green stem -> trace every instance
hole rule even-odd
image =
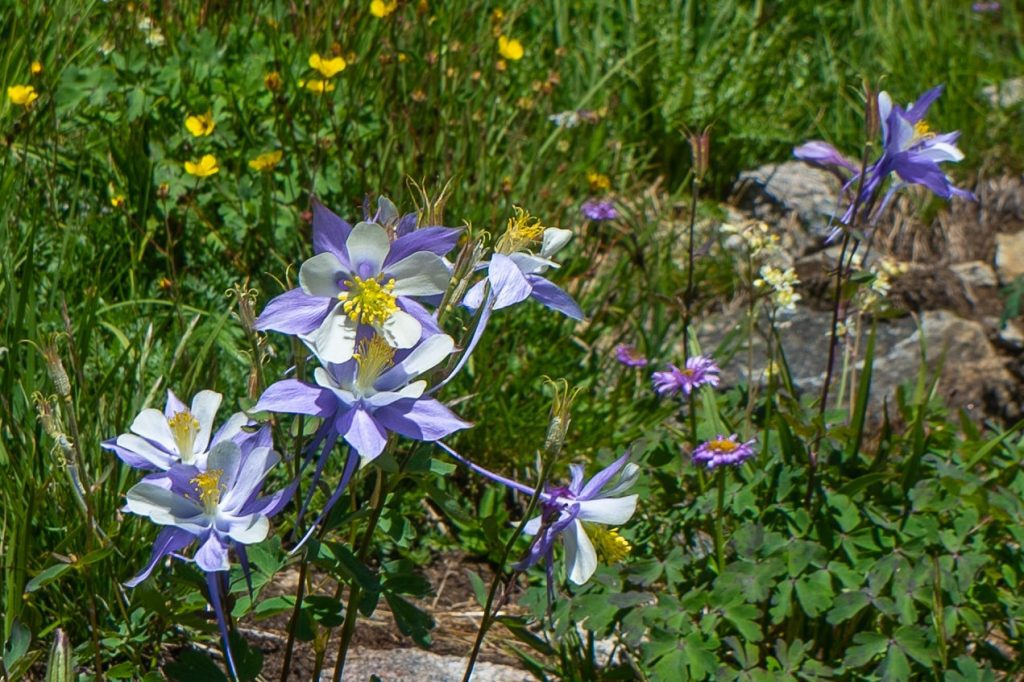
[[[717,484],[718,490],[714,542],[719,575],[723,573],[725,569],[724,524],[724,512],[726,487],[725,476],[726,472],[724,467],[720,467],[717,473]]]

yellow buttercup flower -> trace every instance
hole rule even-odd
[[[593,171],[589,171],[587,174],[587,179],[592,191],[605,191],[610,189],[611,183],[610,178],[606,175]]]
[[[317,53],[313,53],[309,58],[308,62],[310,67],[318,71],[325,78],[331,78],[346,68],[347,64],[344,58],[339,56],[329,59],[325,59]]]
[[[372,0],[370,7],[370,13],[377,18],[385,18],[394,12],[397,8],[397,0],[391,0],[387,2],[383,0]]]
[[[110,200],[111,205],[115,208],[119,208],[125,204],[125,198],[122,194],[118,194],[111,197]]]
[[[207,113],[198,115],[189,115],[185,121],[185,126],[190,133],[196,137],[208,136],[212,133],[215,127],[215,122],[212,116],[212,113],[208,111]]]
[[[515,39],[510,39],[503,35],[498,37],[498,47],[500,55],[504,58],[508,60],[516,61],[520,59],[524,56],[524,49],[520,41]]]
[[[185,161],[184,165],[185,169],[188,174],[201,178],[210,176],[220,171],[216,158],[212,155],[208,154],[203,156],[198,162]]]
[[[268,171],[275,167],[281,160],[283,155],[281,150],[277,150],[264,153],[249,161],[249,167],[254,170],[259,171]]]
[[[42,64],[38,61],[33,61],[30,66],[30,72],[33,76],[41,74],[43,70]]]
[[[25,107],[30,107],[39,96],[33,85],[14,85],[7,88],[7,92],[8,98],[12,104]]]
[[[329,81],[315,79],[307,81],[299,81],[299,85],[312,92],[320,94],[327,92],[331,92],[335,90],[335,85]]]

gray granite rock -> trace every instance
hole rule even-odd
[[[384,650],[368,649],[353,649],[348,655],[343,676],[345,682],[365,682],[375,676],[384,682],[458,682],[462,680],[467,660],[461,657],[434,654],[420,649],[409,648]],[[476,663],[472,678],[473,682],[530,682],[534,679],[530,674],[510,666],[490,663]],[[331,680],[334,670],[326,670],[321,676],[320,680]]]
[[[1024,232],[1011,233],[1013,234],[999,233],[995,235],[996,246],[995,257],[995,265],[999,280],[1004,285],[1010,283],[1017,277],[1024,274]]]
[[[923,334],[926,350],[925,365],[930,375],[942,365],[942,376],[938,389],[950,405],[983,415],[1014,419],[1021,414],[1021,388],[990,341],[988,331],[982,323],[962,318],[949,311],[925,311],[917,320],[907,317],[878,321],[870,410],[877,413],[887,398],[890,405],[896,390],[902,383],[914,381],[921,365],[921,338]],[[798,308],[794,314],[779,323],[782,343],[797,392],[817,397],[825,377],[832,312]],[[736,315],[710,319],[705,327],[704,347],[713,349],[743,322]],[[747,351],[740,347],[723,369],[723,380],[727,385],[747,381]],[[766,356],[763,343],[759,339],[754,348],[755,381],[763,381]],[[833,376],[837,381],[842,371],[843,347],[838,347]],[[860,352],[865,348],[868,329],[864,328],[860,344]],[[857,367],[862,367],[862,358],[858,358]]]
[[[831,229],[832,216],[837,211],[837,199],[841,185],[839,179],[833,174],[798,161],[792,161],[779,164],[770,164],[740,174],[734,199],[743,208],[759,219],[773,222],[791,216],[796,218],[797,226],[804,231],[802,252],[806,253],[822,246]]]

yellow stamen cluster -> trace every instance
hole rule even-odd
[[[585,528],[598,554],[607,565],[620,562],[630,554],[632,547],[629,542],[618,533],[617,529],[609,529],[601,525],[588,523]]]
[[[919,120],[914,126],[914,140],[926,139],[934,137],[935,133],[931,129],[928,123],[924,120]]]
[[[362,279],[356,275],[351,279],[344,282],[348,290],[338,294],[338,298],[342,303],[342,309],[352,321],[373,326],[380,326],[398,310],[396,298],[392,293],[395,282],[393,278],[382,284],[377,278]]]
[[[168,421],[169,426],[180,456],[186,463],[190,461],[193,454],[194,445],[200,426],[199,421],[186,409],[173,415]]]
[[[720,452],[729,453],[734,451],[740,447],[740,444],[728,439],[715,439],[708,442],[708,448]]]
[[[200,500],[208,512],[214,510],[219,503],[222,493],[226,490],[226,486],[222,485],[220,480],[224,470],[214,469],[199,473],[190,481],[196,486]]]
[[[495,248],[496,252],[507,255],[521,250],[526,246],[541,239],[545,229],[538,218],[533,217],[526,211],[519,207],[514,207],[515,216],[509,219],[506,231],[499,240]]]
[[[355,385],[364,390],[370,389],[383,372],[392,365],[395,351],[382,337],[375,335],[369,339],[362,340],[353,356],[357,363],[358,369]]]

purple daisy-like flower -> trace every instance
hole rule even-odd
[[[615,356],[617,361],[622,364],[629,367],[646,367],[649,363],[648,359],[641,354],[632,344],[619,344],[615,349]]]
[[[299,271],[299,287],[272,299],[256,321],[256,328],[302,336],[325,360],[341,363],[349,360],[355,351],[356,338],[362,328],[371,327],[394,348],[409,348],[427,334],[439,332],[432,316],[415,298],[431,300],[445,291],[450,277],[450,268],[441,257],[454,247],[461,230],[441,227],[428,227],[412,230],[409,219],[393,220],[392,212],[383,207],[374,218],[384,221],[385,225],[367,221],[353,227],[318,202],[313,203],[313,242],[316,255],[304,262]]]
[[[588,219],[594,221],[606,221],[618,219],[619,213],[611,201],[590,200],[583,203],[581,207],[581,213]]]
[[[695,449],[691,457],[693,462],[707,465],[707,469],[714,469],[723,465],[739,465],[754,455],[753,445],[756,441],[752,440],[740,443],[737,434],[727,436],[719,435],[714,439],[703,443]]]
[[[673,395],[680,392],[688,395],[695,389],[705,384],[717,387],[720,380],[719,374],[720,370],[714,360],[707,356],[695,356],[688,359],[684,368],[681,369],[670,363],[667,370],[653,373],[652,380],[655,391],[662,397]]]

